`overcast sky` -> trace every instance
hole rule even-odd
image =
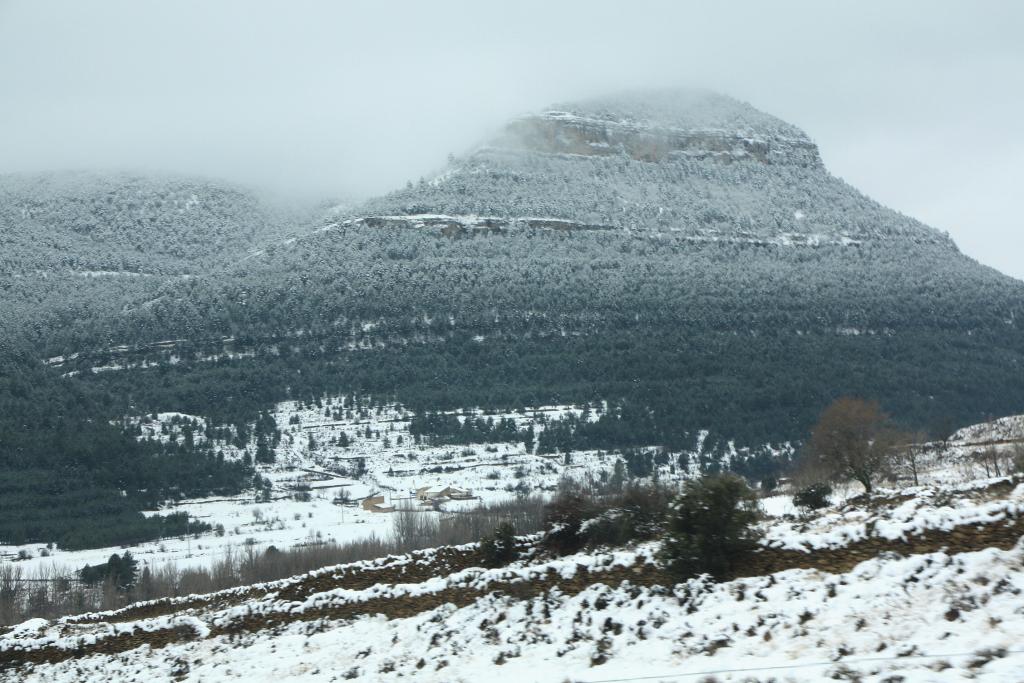
[[[124,168],[163,169],[217,176],[308,196],[356,197],[382,192],[431,172],[515,115],[559,101],[638,87],[702,86],[725,92],[800,126],[818,143],[828,168],[870,196],[950,233],[966,253],[1007,273],[1024,279],[1024,237],[1019,200],[1024,184],[1024,2],[1004,0],[702,2],[502,0],[388,2],[156,0],[0,0],[0,172],[62,168]]]

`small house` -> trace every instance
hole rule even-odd
[[[474,494],[469,490],[454,486],[436,484],[431,486],[422,487],[416,490],[416,497],[421,501],[429,502],[433,501],[454,500],[461,500],[472,499]]]
[[[387,513],[394,512],[396,508],[391,502],[387,501],[383,494],[376,494],[363,499],[361,505],[363,510],[376,513]]]

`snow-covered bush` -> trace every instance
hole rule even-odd
[[[597,516],[584,522],[579,532],[588,547],[613,546],[622,546],[632,542],[648,540],[657,537],[662,533],[672,494],[664,488],[652,486],[628,486],[622,493],[611,497],[608,502],[610,507]]]
[[[580,532],[583,523],[601,513],[595,504],[594,498],[576,490],[562,490],[556,498],[546,506],[545,525],[547,529],[543,543],[547,549],[558,554],[568,554],[580,550],[585,544],[585,539]]]
[[[662,557],[670,571],[680,577],[691,577],[705,573],[717,578],[727,575],[745,555],[755,548],[759,533],[755,525],[760,515],[756,494],[741,477],[730,474],[722,474],[687,482],[682,493],[672,505],[667,521],[667,531],[662,551]]]
[[[799,490],[793,497],[793,504],[797,507],[809,511],[823,508],[829,506],[829,498],[832,493],[832,487],[825,483],[816,483],[807,486]]]
[[[518,552],[516,548],[515,531],[511,523],[503,522],[495,529],[494,534],[483,539],[480,545],[480,552],[485,565],[491,567],[498,567],[506,565],[516,559]]]
[[[547,508],[547,525],[549,529],[544,542],[548,549],[561,554],[575,552],[583,548],[619,547],[632,542],[654,539],[663,531],[671,495],[666,489],[655,486],[628,486],[621,493],[601,494],[593,490],[563,491]]]

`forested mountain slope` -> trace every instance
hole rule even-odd
[[[414,410],[608,401],[613,406],[599,431],[579,435],[578,446],[609,449],[658,444],[669,450],[691,445],[698,429],[744,446],[803,439],[823,406],[844,393],[878,400],[903,424],[931,430],[1024,411],[1024,285],[960,254],[948,236],[873,202],[826,171],[809,136],[792,126],[722,95],[688,92],[641,94],[566,105],[514,120],[486,144],[451,162],[433,178],[371,201],[291,239],[272,241],[253,253],[235,246],[277,232],[246,202],[204,200],[192,208],[187,187],[128,205],[133,190],[113,201],[116,216],[144,216],[104,223],[60,217],[102,215],[105,199],[55,201],[29,213],[69,240],[104,241],[129,232],[162,277],[117,277],[152,284],[110,287],[101,293],[68,285],[42,290],[27,277],[8,276],[0,305],[22,312],[19,324],[6,326],[14,344],[29,345],[36,358],[51,358],[53,387],[72,387],[112,416],[177,410],[218,423],[252,423],[276,401],[353,392],[398,400]],[[101,248],[85,262],[49,264],[49,268],[140,269],[145,263],[118,250],[105,262]],[[234,215],[235,232],[222,230],[219,216]],[[145,227],[166,225],[155,238]]]
[[[811,139],[794,127],[724,96],[690,91],[637,95],[568,105],[513,121],[489,143],[452,162],[434,178],[371,201],[302,238],[273,245],[216,277],[201,277],[166,286],[159,298],[124,315],[70,327],[48,347],[52,354],[99,348],[98,339],[141,345],[159,338],[239,338],[260,356],[253,367],[297,391],[358,390],[390,394],[423,405],[627,399],[659,414],[667,445],[675,432],[707,427],[744,441],[800,439],[819,410],[836,394],[851,393],[877,398],[901,420],[925,427],[1024,410],[1024,284],[970,260],[942,233],[881,206],[826,172]],[[254,382],[239,363],[237,394]]]
[[[60,371],[42,366],[45,345],[73,326],[120,317],[158,296],[161,288],[236,262],[265,240],[276,239],[295,227],[296,215],[259,200],[254,194],[218,182],[182,177],[67,172],[0,176],[0,519],[0,542],[43,541],[74,547],[135,541],[178,532],[188,526],[184,516],[144,519],[138,511],[165,498],[191,493],[234,492],[251,483],[251,471],[237,463],[225,463],[199,448],[141,444],[110,423],[126,406],[104,390],[61,379]],[[94,342],[109,346],[116,342],[100,334]]]
[[[279,236],[289,227],[281,220],[284,216],[249,192],[220,182],[183,176],[116,173],[61,172],[57,173],[0,175],[0,274],[22,274],[35,271],[54,272],[68,271],[84,274],[191,274],[226,257],[242,255],[256,244]]]
[[[97,319],[120,314],[151,299],[163,284],[186,279],[235,262],[266,241],[279,240],[310,217],[259,198],[254,192],[218,181],[174,175],[82,172],[56,172],[52,173],[0,175],[0,315],[7,323],[5,333],[17,327],[19,336],[37,343],[76,321]]]

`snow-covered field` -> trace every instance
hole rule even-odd
[[[256,465],[260,476],[273,482],[269,501],[252,491],[234,497],[185,500],[152,513],[186,512],[215,531],[139,544],[128,548],[144,568],[172,563],[179,569],[211,565],[229,551],[236,553],[250,546],[260,551],[272,545],[280,549],[323,541],[345,542],[373,537],[384,538],[391,534],[392,516],[363,509],[360,501],[372,495],[383,494],[385,506],[414,506],[428,516],[524,494],[551,494],[563,477],[588,478],[611,472],[618,457],[613,453],[575,452],[568,464],[562,455],[538,455],[519,443],[505,443],[440,446],[417,444],[408,427],[412,414],[398,406],[375,408],[348,407],[341,397],[306,406],[293,401],[278,404],[272,415],[282,434],[274,465]],[[87,564],[99,564],[126,548],[116,547],[69,551],[33,544],[21,546],[0,545],[0,560],[13,560],[29,575],[42,570],[75,570]],[[206,425],[204,419],[175,412],[134,418],[141,431],[139,438],[183,441],[185,424],[195,425],[191,439],[204,445]],[[584,411],[571,406],[545,406],[513,413],[484,414],[475,410],[459,411],[460,418],[514,419],[518,428],[534,427],[536,435],[543,431],[545,421]],[[416,500],[416,489],[428,486],[452,486],[471,491],[472,499],[441,501],[435,509]],[[256,451],[253,442],[241,449],[229,439],[213,439],[214,447],[231,460]],[[336,443],[343,433],[349,446]]]
[[[24,550],[31,555],[30,559],[14,561],[28,576],[36,571],[51,568],[78,569],[85,565],[106,562],[110,555],[128,550],[139,562],[139,567],[157,567],[170,563],[181,569],[210,566],[229,552],[236,553],[250,546],[261,551],[272,545],[282,549],[300,544],[332,540],[341,542],[374,536],[385,538],[392,530],[389,516],[367,512],[358,507],[341,507],[334,505],[326,494],[315,494],[308,503],[285,498],[267,503],[254,503],[251,495],[228,499],[195,500],[184,503],[173,509],[187,511],[201,521],[225,527],[223,535],[217,531],[185,537],[176,537],[130,546],[119,546],[75,551],[49,550],[35,544],[24,546],[0,546],[0,553],[9,558],[17,557],[18,552]]]

